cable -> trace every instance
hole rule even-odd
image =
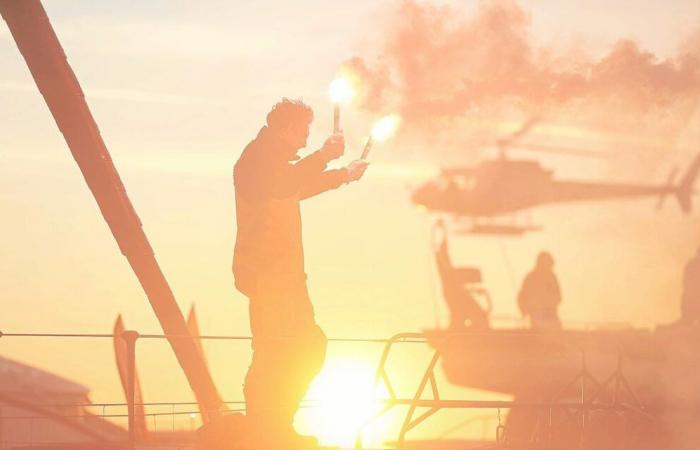
[[[433,307],[435,326],[436,330],[441,328],[439,318],[439,308],[438,295],[436,294],[437,288],[437,284],[435,280],[435,271],[432,264],[428,262],[429,281]],[[443,234],[446,234],[445,226],[443,220],[439,219],[430,227],[430,248],[431,252],[426,261],[432,261],[434,258],[434,253],[437,249],[436,237],[438,228],[441,228]]]
[[[61,338],[113,338],[118,337],[121,335],[107,334],[85,333],[1,333],[0,337],[38,337]],[[149,334],[139,334],[137,338],[144,339],[157,339],[180,338],[185,338],[203,340],[238,340],[251,341],[253,336],[245,336],[203,335],[199,336],[183,335]],[[351,338],[341,337],[339,338],[328,338],[327,340],[332,342],[359,343],[387,343],[392,339],[378,338]],[[270,339],[295,339],[295,337],[289,336],[270,337]],[[402,342],[419,342],[415,340],[407,340]]]

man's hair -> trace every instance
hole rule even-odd
[[[268,114],[266,119],[268,127],[275,129],[281,129],[293,123],[300,123],[310,124],[313,119],[313,112],[311,108],[300,100],[291,100],[287,98],[283,98],[280,102],[276,103]]]

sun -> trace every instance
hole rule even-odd
[[[379,400],[388,396],[385,387],[375,387],[374,378],[376,368],[368,362],[350,359],[336,359],[328,362],[321,373],[312,384],[307,395],[307,406],[302,414],[304,428],[317,437],[321,444],[353,448],[358,431],[364,423],[376,413],[381,410],[382,404]],[[388,423],[387,417],[382,417],[363,429],[363,444],[379,444],[386,438],[385,434]]]

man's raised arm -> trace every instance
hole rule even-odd
[[[334,134],[326,140],[322,148],[294,164],[295,179],[297,183],[300,199],[305,199],[338,187],[342,184],[357,180],[361,177],[367,167],[367,163],[363,161],[355,161],[345,168],[326,170],[327,163],[340,157],[344,154],[344,137],[339,134]]]
[[[344,139],[342,135],[338,134],[334,134],[325,141],[322,148],[305,157],[294,164],[294,169],[301,184],[305,184],[305,181],[316,177],[326,169],[328,162],[338,158],[344,154]]]
[[[358,180],[361,178],[368,165],[367,161],[356,160],[346,167],[340,169],[326,170],[302,183],[300,191],[300,198],[303,199],[309,198],[331,189],[335,189],[345,183]]]

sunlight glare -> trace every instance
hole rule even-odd
[[[348,359],[329,361],[311,386],[307,396],[311,405],[307,418],[310,429],[322,444],[352,447],[357,434],[364,422],[381,409],[382,405],[378,400],[388,397],[384,386],[375,387],[374,382],[375,368],[367,362]],[[382,417],[363,430],[363,443],[380,444],[385,437],[382,432],[386,430],[389,419]]]

